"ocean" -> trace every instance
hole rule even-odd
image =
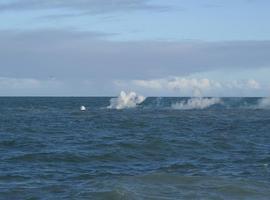
[[[120,199],[135,200],[147,199],[152,200],[199,199],[270,199],[270,100],[266,98],[185,98],[153,97],[145,98],[133,97],[127,101],[109,97],[0,97],[0,200],[32,199],[101,199],[116,200]],[[79,110],[82,105],[86,107],[85,111]]]

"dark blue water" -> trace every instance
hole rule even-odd
[[[148,98],[140,105],[135,108],[119,110],[107,109],[110,98],[0,98],[0,199],[176,199],[270,199],[270,109],[265,104],[261,107],[260,98],[224,98],[219,102],[205,108],[178,109],[172,105],[176,103],[188,101],[188,98]],[[88,109],[83,113],[79,109],[82,104]]]

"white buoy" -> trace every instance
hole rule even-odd
[[[81,106],[80,109],[81,111],[85,111],[86,109],[86,107],[85,106]]]

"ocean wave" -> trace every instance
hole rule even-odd
[[[258,103],[257,108],[262,109],[270,109],[270,97],[266,97],[261,99],[258,101]]]
[[[184,110],[197,109],[204,109],[216,104],[220,104],[221,103],[221,99],[219,98],[203,98],[199,97],[201,98],[193,98],[186,100],[188,101],[183,101],[172,104],[171,107],[174,109]]]
[[[133,108],[137,106],[137,105],[142,103],[146,98],[143,96],[139,95],[134,92],[131,92],[127,93],[123,91],[121,91],[120,95],[118,97],[110,99],[110,105],[106,107],[110,109],[118,109]]]
[[[96,199],[168,199],[172,200],[179,199],[265,199],[270,193],[270,191],[267,183],[246,179],[231,179],[219,177],[199,176],[184,176],[173,173],[155,173],[147,175],[139,176],[122,177],[115,182],[112,187],[109,187],[108,190],[92,193]]]
[[[150,97],[146,98],[143,96],[139,95],[134,92],[127,93],[122,91],[118,97],[110,99],[110,105],[106,107],[110,109],[123,109],[130,108],[151,109],[162,109],[185,110],[192,110],[215,109],[250,109],[248,110],[257,109],[266,110],[270,109],[270,97],[247,97],[249,98],[243,97]]]

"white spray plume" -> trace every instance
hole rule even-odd
[[[221,102],[220,98],[203,98],[199,97],[201,98],[192,98],[187,101],[183,101],[173,104],[172,103],[172,108],[175,109],[183,110],[196,109],[204,109],[216,104],[221,103]]]
[[[264,97],[266,98],[262,98],[258,103],[257,108],[262,109],[270,109],[270,97]]]
[[[110,101],[110,105],[106,108],[113,109],[118,109],[133,108],[137,106],[138,104],[142,103],[145,99],[145,97],[137,94],[135,92],[131,92],[127,93],[123,91],[121,91],[120,95],[116,98],[112,98]]]

